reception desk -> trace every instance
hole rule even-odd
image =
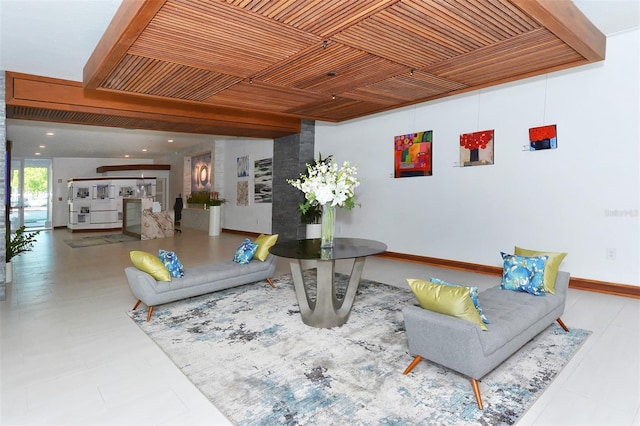
[[[174,210],[166,211],[153,212],[153,203],[152,199],[144,198],[130,198],[128,199],[123,199],[123,234],[130,235],[145,240],[172,237],[174,234]]]

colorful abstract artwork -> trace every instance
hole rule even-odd
[[[489,165],[494,164],[494,130],[485,130],[477,132],[462,134],[460,136],[460,166],[464,167],[468,166]]]
[[[272,203],[272,176],[273,174],[272,169],[273,159],[270,158],[254,161],[254,178],[255,182],[254,189],[254,201],[257,203]]]
[[[211,153],[209,152],[191,158],[191,192],[200,192],[204,191],[207,192],[211,191],[211,174],[212,170]]]
[[[547,126],[537,127],[529,129],[529,138],[530,144],[529,150],[533,151],[549,149],[557,149],[557,134],[556,125],[549,125]]]
[[[394,163],[395,178],[422,176],[432,176],[432,130],[403,135],[394,137]]]

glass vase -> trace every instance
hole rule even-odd
[[[328,203],[322,206],[321,233],[321,248],[332,248],[334,244],[335,225],[335,221],[336,207],[331,205]]]

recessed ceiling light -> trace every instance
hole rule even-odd
[[[52,132],[47,132],[46,135],[49,136],[54,136],[54,133]]]
[[[175,141],[173,139],[169,139],[168,141],[169,143],[173,143]]]
[[[44,145],[39,145],[39,148],[43,149],[47,147]]]
[[[38,152],[35,152],[36,157],[37,156],[42,155]]]
[[[147,152],[147,148],[143,148],[142,151],[143,152]]]
[[[128,158],[131,156],[128,154],[127,154],[123,157]]]

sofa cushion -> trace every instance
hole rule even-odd
[[[537,256],[547,256],[548,258],[544,271],[543,278],[545,292],[555,294],[555,282],[559,267],[564,258],[567,256],[567,253],[561,252],[553,252],[539,251],[521,248],[516,246],[514,251],[515,255],[532,257]]]
[[[549,294],[545,297],[538,297],[525,292],[504,290],[499,287],[493,287],[479,293],[479,299],[487,316],[491,318],[492,322],[490,332],[481,334],[481,344],[485,355],[491,354],[511,341],[517,336],[527,332],[531,325],[548,314],[559,306],[561,300],[558,296]]]
[[[469,288],[470,292],[469,295],[483,322],[483,323],[488,324],[490,323],[484,314],[479,302],[478,297],[478,288],[471,286],[464,286],[457,284],[449,283],[445,281],[438,279],[439,278],[430,277],[429,280],[434,283],[452,286],[460,286]]]
[[[172,251],[160,249],[158,253],[158,257],[173,278],[179,278],[184,276],[184,269],[176,254]]]
[[[156,281],[160,281],[171,282],[171,275],[159,258],[150,253],[139,251],[130,251],[130,258],[135,267],[151,275]]]
[[[451,286],[415,279],[407,279],[409,286],[413,292],[422,308],[432,311],[470,321],[480,326],[482,330],[488,330],[482,320],[470,297],[470,288],[461,286]]]
[[[252,259],[258,246],[250,241],[247,237],[240,245],[236,251],[233,260],[234,262],[242,264],[248,264]]]
[[[260,261],[265,261],[269,254],[269,249],[277,242],[278,234],[269,235],[261,234],[256,239],[254,243],[258,246],[254,255],[254,258]]]
[[[543,277],[546,262],[548,258],[547,256],[528,257],[512,255],[504,253],[501,253],[503,260],[503,265],[502,288],[508,290],[524,291],[536,295],[541,296],[545,295]]]

